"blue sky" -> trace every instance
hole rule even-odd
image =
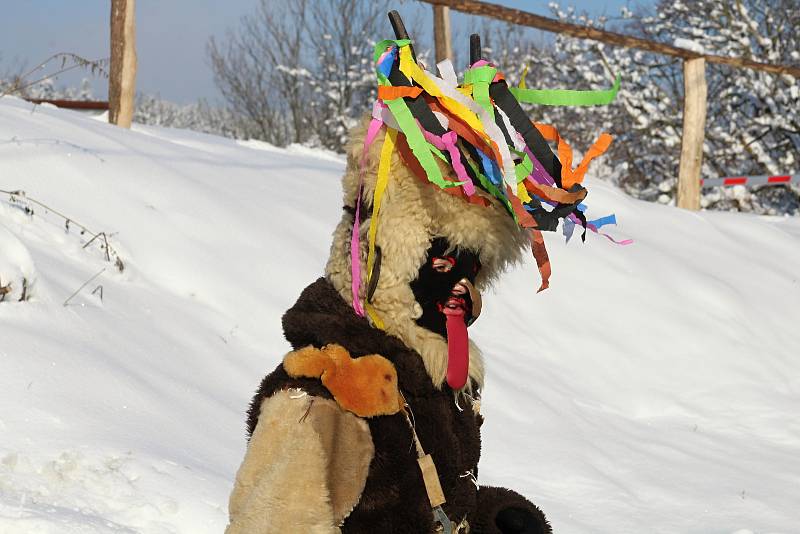
[[[164,98],[178,102],[190,102],[202,97],[214,101],[219,99],[206,58],[205,47],[210,35],[223,37],[226,29],[235,29],[243,15],[252,12],[258,0],[137,0],[137,48],[139,63],[137,90],[144,93],[159,94]],[[18,65],[32,66],[55,52],[68,51],[93,59],[108,56],[109,0],[37,0],[15,1],[5,0],[9,3],[3,10],[3,16],[0,20],[0,74]],[[628,0],[564,0],[563,5],[572,5],[593,15],[604,14],[617,17],[621,7],[629,4]],[[547,0],[495,0],[496,3],[544,15],[548,15]],[[64,75],[56,84],[76,85],[88,74]],[[418,8],[416,1],[397,2],[401,14],[412,9],[430,9],[429,5]],[[105,81],[96,81],[95,90],[97,98],[106,98]],[[653,0],[636,2],[650,5]]]

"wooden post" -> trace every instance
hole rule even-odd
[[[129,129],[133,118],[136,81],[137,60],[135,46],[135,0],[111,0],[111,53],[109,83],[109,122]]]
[[[451,39],[450,14],[450,8],[445,6],[433,6],[434,22],[434,32],[435,50],[436,64],[446,59],[453,59]]]
[[[693,210],[700,210],[700,186],[706,113],[707,88],[705,74],[705,60],[701,58],[684,60],[684,84],[685,92],[684,97],[683,126],[680,165],[678,181],[677,200],[678,207]]]

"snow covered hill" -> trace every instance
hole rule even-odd
[[[335,156],[299,148],[285,150],[254,142],[243,143],[190,132],[147,127],[125,131],[73,113],[4,97],[0,102],[0,190],[25,190],[29,199],[0,195],[0,287],[11,281],[10,292],[0,306],[0,533],[212,533],[224,530],[228,494],[245,446],[244,410],[261,377],[278,363],[288,348],[280,329],[280,316],[307,284],[321,274],[331,234],[341,208],[339,177],[345,163]],[[621,248],[597,236],[565,245],[560,235],[547,235],[554,272],[551,289],[537,296],[537,269],[531,263],[511,272],[485,301],[485,313],[471,331],[488,359],[481,483],[509,485],[526,494],[546,511],[557,533],[794,533],[800,526],[800,220],[721,213],[694,213],[632,200],[605,182],[589,179],[590,215],[615,212],[623,225],[615,230],[637,241]],[[84,249],[89,234],[81,235],[77,223],[106,234],[125,267],[120,273],[96,241]],[[24,277],[28,300],[18,303]],[[81,285],[100,272],[95,279],[64,304]],[[73,220],[69,227],[51,209]]]

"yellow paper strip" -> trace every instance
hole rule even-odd
[[[396,141],[397,131],[392,129],[387,129],[381,152],[376,184],[373,197],[373,208],[368,235],[367,284],[367,288],[372,277],[375,258],[375,243],[382,198],[388,184],[390,168],[391,168],[391,157],[395,149]],[[375,314],[374,308],[368,305],[368,312],[373,321],[379,328],[383,329],[383,324],[379,317]]]

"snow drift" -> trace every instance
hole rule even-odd
[[[337,156],[301,148],[279,149],[260,143],[243,143],[184,131],[136,126],[129,132],[74,113],[7,98],[0,100],[0,190],[23,190],[50,210],[0,197],[0,282],[11,281],[16,295],[0,305],[0,533],[210,533],[224,530],[228,494],[245,446],[244,413],[253,390],[289,349],[280,331],[280,317],[307,284],[320,275],[341,206],[339,180],[344,164]],[[486,353],[488,373],[482,408],[486,417],[480,482],[518,488],[546,511],[557,533],[795,533],[800,516],[800,332],[800,220],[730,213],[693,213],[630,199],[606,182],[588,179],[590,216],[617,212],[620,232],[637,240],[632,247],[617,247],[597,235],[565,244],[559,235],[547,235],[554,272],[551,289],[537,296],[537,272],[532,262],[511,272],[485,300],[485,312],[471,332]],[[83,249],[91,234],[69,226],[52,209],[107,237],[125,266],[120,272],[97,242]],[[28,301],[18,302],[23,277],[33,282]],[[91,277],[97,277],[67,301]]]

